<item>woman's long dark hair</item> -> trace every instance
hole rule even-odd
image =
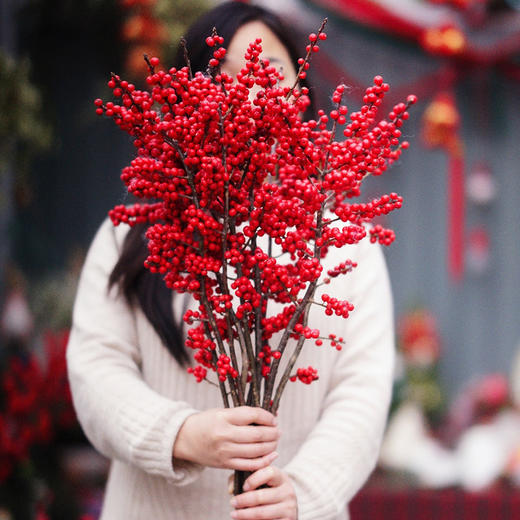
[[[167,348],[180,365],[185,365],[190,361],[184,345],[182,328],[175,320],[172,309],[172,290],[168,289],[160,276],[152,273],[143,266],[148,254],[144,233],[146,225],[137,225],[128,232],[119,258],[109,278],[109,288],[117,284],[129,303],[137,302]],[[185,37],[192,71],[205,71],[214,50],[206,45],[205,40],[215,26],[219,35],[224,38],[224,45],[228,44],[241,26],[251,21],[261,21],[276,35],[288,51],[296,70],[299,56],[297,49],[290,36],[291,32],[275,14],[260,7],[236,1],[222,4],[204,14],[190,28]],[[183,49],[179,46],[173,66],[180,68],[185,65]]]

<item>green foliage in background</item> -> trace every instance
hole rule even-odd
[[[188,27],[202,14],[215,4],[207,0],[178,0],[174,2],[170,0],[157,0],[155,7],[155,11],[157,18],[163,22],[167,31],[168,41],[169,43],[165,46],[163,59],[165,63],[170,63],[175,56],[179,40],[183,37]]]
[[[10,161],[16,176],[22,176],[26,174],[30,159],[34,152],[50,148],[52,137],[50,125],[42,118],[42,100],[40,92],[30,81],[30,64],[28,59],[16,61],[0,49],[0,112],[0,170]]]

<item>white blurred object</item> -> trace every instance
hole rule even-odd
[[[413,455],[410,458],[410,465],[411,469],[417,476],[421,484],[426,487],[435,488],[441,488],[455,485],[459,482],[460,478],[458,462],[453,452],[443,447],[440,443],[433,439],[426,437],[419,443],[414,446],[412,451]]]
[[[414,442],[425,435],[425,421],[421,409],[415,403],[405,402],[398,409],[394,414],[389,423],[382,446],[380,456],[380,461],[383,466],[393,469],[399,470],[403,470],[407,469],[409,451]]]
[[[496,183],[489,166],[484,162],[480,160],[474,167],[468,176],[466,184],[466,189],[467,195],[472,202],[478,205],[487,205],[496,199],[497,191]]]
[[[390,422],[383,444],[380,457],[380,462],[382,466],[390,469],[409,472],[415,476],[424,487],[439,488],[454,485],[460,480],[458,462],[453,452],[444,448],[441,444],[429,436],[422,410],[415,403],[404,403],[396,412]]]
[[[514,411],[501,412],[492,423],[472,426],[462,435],[456,450],[456,454],[460,468],[461,485],[469,491],[478,491],[486,488],[505,472],[512,454],[520,442],[520,416]]]
[[[520,343],[516,349],[516,353],[513,360],[511,368],[510,379],[510,388],[511,398],[515,406],[520,410]]]
[[[34,320],[23,291],[14,288],[7,296],[0,320],[0,330],[5,337],[17,339],[25,339],[29,337],[32,331]]]

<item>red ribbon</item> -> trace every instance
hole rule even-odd
[[[464,159],[460,144],[456,145],[454,150],[449,150],[448,193],[448,216],[447,223],[448,227],[447,231],[448,237],[448,262],[449,270],[453,280],[458,281],[462,279],[464,272],[464,246],[465,224],[465,196],[464,167]]]

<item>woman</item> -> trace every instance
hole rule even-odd
[[[348,297],[357,308],[347,320],[311,311],[310,324],[320,321],[321,332],[329,330],[343,335],[348,342],[341,352],[310,346],[302,351],[299,366],[313,365],[319,370],[320,380],[305,388],[295,384],[287,387],[276,418],[263,409],[248,407],[223,410],[219,391],[205,383],[198,384],[185,370],[193,358],[185,349],[179,320],[192,301],[188,295],[174,295],[172,312],[171,293],[160,279],[142,268],[147,249],[140,228],[114,227],[106,220],[93,241],[81,276],[67,356],[73,398],[81,425],[95,447],[112,460],[102,513],[102,520],[189,519],[220,520],[228,516],[240,519],[338,520],[348,518],[346,505],[365,481],[376,461],[390,397],[393,360],[393,335],[390,287],[381,250],[365,241],[348,249],[347,255],[360,266],[346,277],[338,277],[327,290]],[[263,54],[283,69],[287,82],[295,80],[297,54],[282,23],[270,12],[239,2],[222,4],[197,21],[186,37],[193,69],[204,70],[210,55],[202,43],[214,25],[227,42],[228,52],[223,68],[232,75],[239,70],[246,45],[256,37],[262,37]],[[235,469],[254,472],[246,481],[244,493],[229,500],[228,476]],[[326,258],[331,267],[343,259],[332,253]]]

